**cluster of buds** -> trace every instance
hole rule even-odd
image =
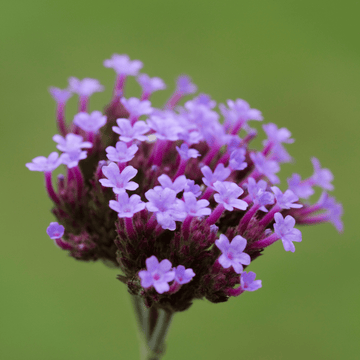
[[[142,297],[145,304],[172,312],[186,310],[194,299],[205,298],[214,303],[223,302],[246,291],[253,291],[262,287],[261,280],[255,280],[255,273],[243,271],[268,247],[280,239],[286,251],[295,252],[294,242],[302,241],[301,231],[293,227],[297,224],[333,223],[338,230],[342,232],[342,206],[325,192],[333,189],[331,172],[321,167],[317,159],[313,157],[314,174],[303,181],[297,173],[288,180],[288,188],[284,192],[278,188],[280,164],[292,160],[283,144],[293,143],[290,131],[270,123],[262,126],[267,137],[260,152],[248,147],[258,133],[247,123],[263,120],[261,112],[251,108],[246,101],[239,99],[218,105],[221,115],[215,110],[216,102],[207,95],[201,94],[179,106],[179,101],[198,90],[187,76],[177,78],[175,91],[162,109],[154,108],[149,99],[154,91],[167,88],[161,79],[138,73],[143,65],[139,60],[132,61],[125,55],[113,55],[111,59],[105,60],[104,66],[115,70],[117,74],[112,99],[103,112],[97,111],[89,112],[89,98],[96,92],[103,91],[103,87],[97,80],[70,78],[68,89],[51,88],[50,92],[57,104],[57,123],[59,134],[52,137],[62,155],[55,151],[47,157],[38,157],[26,165],[30,170],[44,172],[47,192],[54,205],[52,211],[58,222],[52,222],[46,231],[56,245],[78,260],[99,260],[122,271],[118,279],[126,284],[130,293]],[[136,76],[142,91],[140,98],[124,97],[124,87],[128,76]],[[79,98],[79,110],[70,124],[65,121],[65,105],[74,92]],[[52,172],[61,164],[67,167],[66,175],[58,175],[56,189],[53,185]],[[314,192],[315,185],[325,190],[319,200],[311,204],[308,199]]]

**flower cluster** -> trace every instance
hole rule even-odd
[[[50,92],[57,104],[56,116],[59,133],[52,137],[60,154],[53,152],[47,157],[37,157],[26,165],[30,170],[44,172],[47,192],[54,204],[53,212],[59,223],[52,222],[46,232],[56,245],[78,260],[100,260],[109,265],[118,267],[123,273],[117,278],[127,285],[130,293],[141,296],[147,306],[155,306],[172,311],[186,310],[194,299],[205,298],[215,303],[225,301],[246,291],[253,291],[263,286],[254,273],[243,271],[270,245],[281,239],[285,251],[295,252],[295,243],[302,240],[301,232],[294,225],[332,222],[342,232],[342,206],[325,192],[333,189],[331,172],[321,167],[318,159],[313,158],[314,174],[303,181],[297,173],[288,180],[288,189],[283,191],[278,188],[280,164],[292,160],[283,144],[293,143],[290,132],[271,123],[262,126],[267,137],[263,142],[263,148],[257,151],[249,147],[257,132],[249,126],[249,121],[263,121],[262,113],[241,99],[218,105],[224,120],[215,110],[216,102],[207,95],[201,94],[179,105],[183,97],[196,93],[197,89],[188,76],[179,76],[175,90],[163,108],[155,108],[149,100],[153,92],[165,89],[165,84],[159,77],[151,78],[145,74],[138,74],[143,65],[139,60],[131,61],[128,56],[115,54],[103,65],[116,71],[116,78],[112,99],[103,111],[88,112],[90,96],[105,89],[97,80],[70,78],[68,89],[51,88]],[[129,76],[136,76],[142,92],[139,98],[124,96],[125,83]],[[74,93],[79,97],[78,112],[70,123],[65,120],[65,104]],[[52,172],[62,164],[66,166],[66,174],[57,176],[57,187],[53,186]],[[324,190],[319,200],[311,204],[308,199],[314,192],[315,185]]]

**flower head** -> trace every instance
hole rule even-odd
[[[48,235],[51,239],[57,239],[61,238],[64,234],[65,229],[64,226],[61,225],[56,222],[51,222],[46,231]]]
[[[131,61],[127,55],[124,55],[114,54],[111,58],[104,61],[104,66],[108,68],[113,68],[117,74],[121,74],[126,75],[135,76],[137,75],[139,71],[143,66],[142,62],[138,60],[135,60]]]
[[[72,77],[68,79],[69,83],[69,91],[70,91],[79,95],[84,96],[91,96],[93,93],[98,92],[102,92],[105,88],[100,84],[98,80],[89,78],[85,78],[81,80],[77,79],[79,78]]]
[[[59,145],[55,146],[61,151],[66,152],[71,152],[79,150],[85,148],[90,148],[93,146],[92,143],[86,141],[84,142],[82,136],[71,133],[68,133],[65,138],[58,134],[53,136],[53,140]]]
[[[255,280],[256,276],[256,274],[255,273],[250,271],[249,273],[245,272],[242,272],[240,276],[240,280],[241,288],[246,291],[255,291],[262,287],[262,281],[260,280]]]
[[[127,193],[123,191],[124,192],[119,192],[116,202],[115,200],[110,200],[109,205],[110,208],[118,213],[118,218],[133,218],[134,214],[144,209],[145,207],[145,203],[141,201],[140,196],[134,194],[130,198]]]
[[[41,156],[34,158],[31,163],[27,163],[26,166],[29,170],[33,171],[50,172],[54,170],[62,163],[61,158],[59,158],[59,154],[56,152],[52,152],[49,156],[48,158]]]
[[[288,251],[295,252],[295,247],[293,242],[302,242],[302,236],[300,230],[294,228],[295,224],[295,220],[292,216],[288,215],[284,218],[280,212],[277,212],[274,216],[275,221],[274,228],[275,233],[279,236],[282,241],[285,250]]]
[[[143,134],[149,132],[150,128],[144,121],[137,121],[133,126],[128,119],[123,119],[121,118],[116,120],[118,126],[113,126],[112,129],[114,132],[120,135],[119,139],[124,142],[129,142],[135,140],[144,141],[149,138]]]
[[[74,124],[78,126],[83,130],[87,132],[90,132],[97,133],[100,128],[106,124],[107,117],[103,115],[100,111],[94,111],[90,114],[89,114],[85,112],[81,112],[74,116]]]
[[[137,78],[138,83],[139,83],[142,88],[144,93],[152,93],[159,90],[162,90],[166,89],[166,86],[162,79],[161,79],[157,77],[150,78],[147,74],[140,74]]]
[[[191,268],[187,269],[182,265],[178,265],[174,270],[175,270],[175,281],[180,284],[185,284],[190,282],[195,275],[194,271]]]
[[[115,147],[110,146],[105,149],[107,154],[107,158],[111,161],[123,163],[123,162],[127,162],[133,159],[135,154],[138,150],[138,146],[134,144],[132,145],[128,148],[125,142],[118,141],[115,146]]]

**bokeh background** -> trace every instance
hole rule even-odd
[[[154,103],[159,106],[169,96],[176,76],[182,73],[189,74],[202,92],[210,94],[219,102],[242,97],[264,113],[265,120],[290,129],[296,142],[288,148],[296,160],[295,165],[283,164],[282,180],[295,171],[307,177],[312,173],[311,156],[317,156],[323,165],[334,172],[335,197],[343,203],[345,231],[340,236],[330,224],[303,228],[303,242],[297,245],[295,254],[286,253],[279,242],[268,250],[249,267],[263,280],[263,289],[217,305],[198,300],[189,311],[176,315],[169,335],[166,359],[360,359],[359,303],[359,170],[360,90],[359,1],[304,0],[250,1],[225,0],[221,2],[197,0],[169,1],[162,0],[142,1],[76,1],[16,0],[2,3],[0,27],[1,178],[0,322],[0,358],[4,360],[53,360],[138,359],[137,335],[131,306],[125,287],[115,279],[117,272],[99,263],[79,263],[60,251],[46,235],[45,229],[54,219],[50,212],[51,204],[45,193],[42,174],[29,172],[24,165],[36,156],[47,155],[56,148],[51,139],[56,130],[54,119],[55,104],[46,90],[50,86],[66,87],[69,76],[98,78],[107,90],[92,97],[91,109],[101,109],[110,96],[114,78],[114,71],[103,68],[102,61],[117,52],[145,62],[143,72],[164,78],[170,91],[154,95]],[[129,82],[128,95],[137,95],[139,89],[134,80]],[[76,101],[73,97],[68,114],[75,110]]]

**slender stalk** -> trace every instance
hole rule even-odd
[[[163,357],[165,350],[165,340],[172,319],[173,313],[152,307],[153,308],[146,308],[142,300],[139,296],[132,296],[132,301],[136,316],[139,331],[141,360],[159,360]]]

